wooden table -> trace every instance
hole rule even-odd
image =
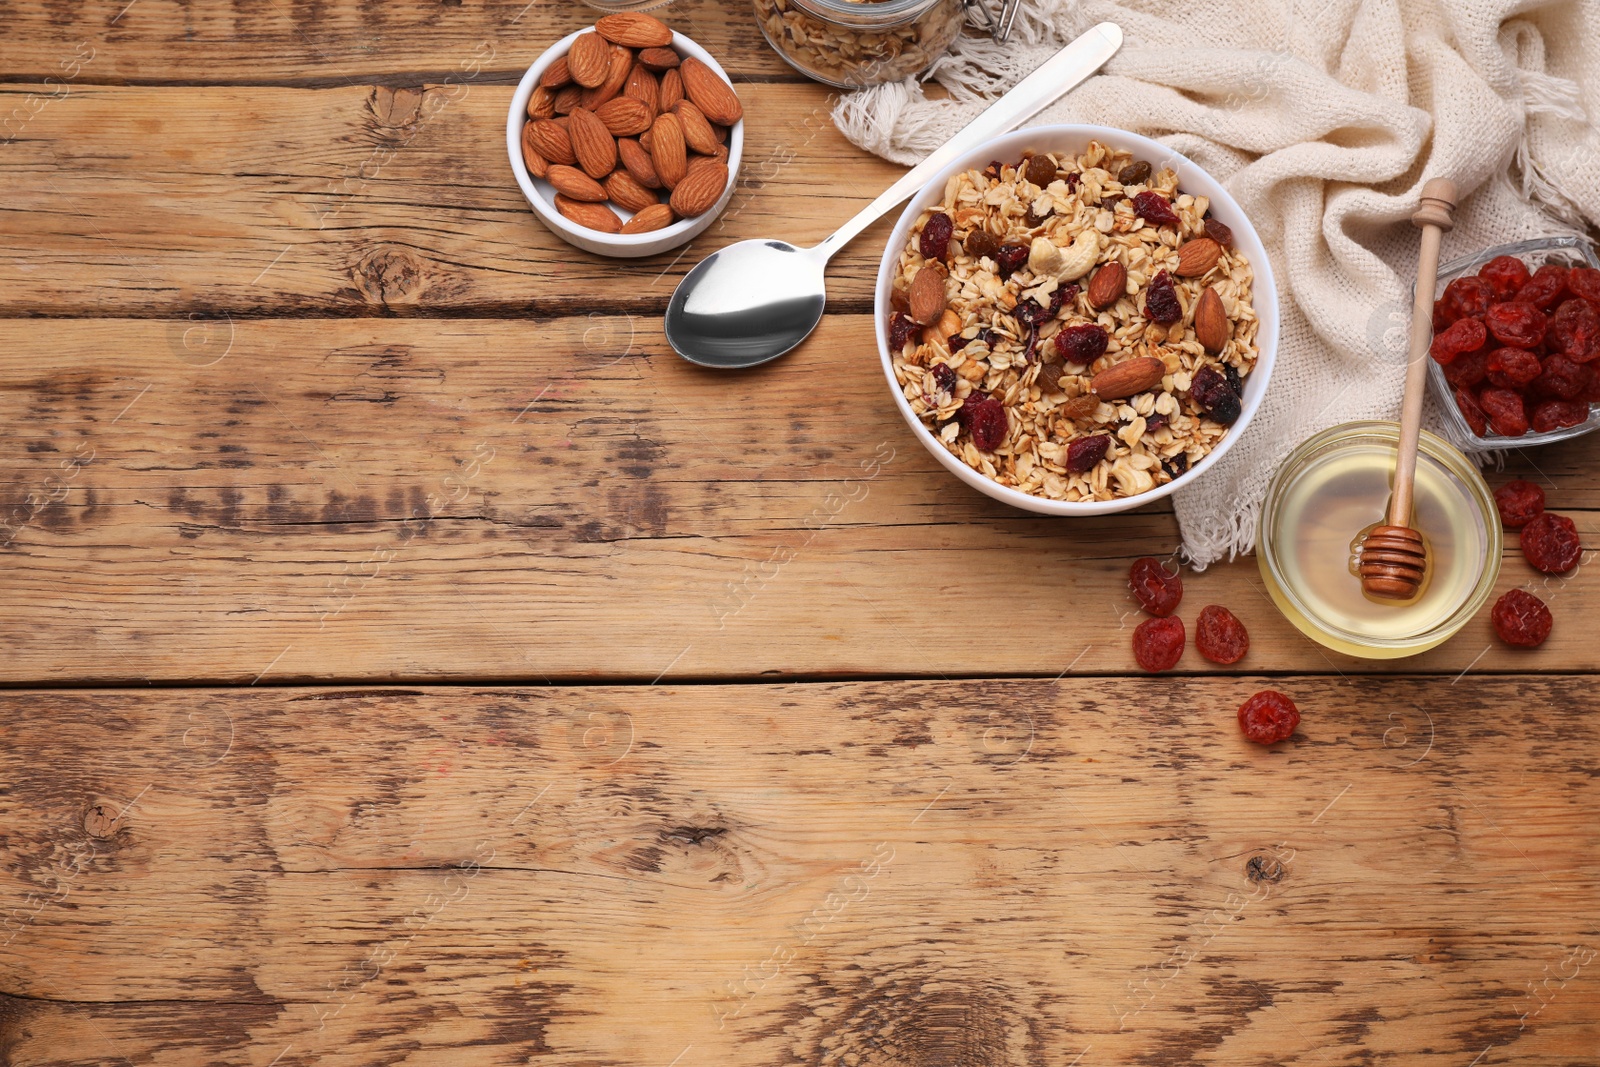
[[[499,0],[410,4],[91,2],[7,7],[0,406],[5,427],[0,602],[0,1063],[741,1065],[1592,1064],[1600,1047],[1600,786],[1595,587],[1586,568],[1545,585],[1557,630],[1537,653],[1501,647],[1481,617],[1444,648],[1398,664],[1359,663],[1310,644],[1273,612],[1250,560],[1190,575],[1184,613],[1229,604],[1252,628],[1253,651],[1237,670],[1213,671],[1191,650],[1174,676],[1141,677],[1131,664],[1128,562],[1178,546],[1169,506],[1071,523],[1010,511],[942,474],[887,403],[868,321],[881,224],[834,261],[829,318],[803,349],[760,371],[726,376],[689,367],[664,347],[658,319],[676,279],[717,244],[752,235],[816,241],[898,171],[847,145],[828,120],[829,95],[776,60],[741,4],[680,0],[669,16],[735,71],[750,121],[741,188],[721,221],[688,249],[634,264],[600,260],[558,243],[529,213],[507,169],[502,127],[513,85],[543,46],[587,20],[577,5]],[[1507,471],[1533,478],[1596,541],[1596,438],[1511,457]],[[1291,692],[1306,715],[1295,741],[1270,751],[1245,744],[1232,721],[1240,699],[1267,684]],[[1533,582],[1511,537],[1500,585]]]

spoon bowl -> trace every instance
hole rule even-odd
[[[707,256],[683,280],[673,294],[665,316],[665,332],[670,345],[688,361],[715,369],[751,368],[781,356],[802,342],[818,325],[825,307],[824,256],[779,240],[752,239],[736,243]]]

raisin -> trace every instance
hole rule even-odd
[[[1589,414],[1589,404],[1574,400],[1548,400],[1541,403],[1535,408],[1530,420],[1532,428],[1535,432],[1544,433],[1563,428],[1580,425],[1587,421]]]
[[[932,376],[937,387],[943,392],[952,392],[956,386],[957,376],[952,367],[947,364],[936,364],[932,369]]]
[[[1153,226],[1180,226],[1180,220],[1167,198],[1157,192],[1146,190],[1133,196],[1133,207],[1136,214]]]
[[[1487,372],[1487,361],[1493,350],[1486,347],[1475,351],[1461,354],[1445,367],[1444,374],[1447,381],[1457,387],[1475,387],[1485,380]]]
[[[1169,617],[1178,607],[1183,595],[1182,574],[1176,571],[1168,572],[1160,561],[1153,557],[1144,557],[1135,561],[1130,568],[1129,585],[1144,611],[1156,617]]]
[[[1553,623],[1552,616],[1546,604],[1538,597],[1521,589],[1512,589],[1498,598],[1491,612],[1491,619],[1497,635],[1509,646],[1530,648],[1540,646],[1549,636]]]
[[[1469,316],[1482,316],[1496,299],[1493,289],[1483,278],[1468,276],[1455,279],[1448,284],[1440,300],[1450,322]]]
[[[1024,169],[1025,178],[1032,184],[1041,188],[1048,186],[1056,177],[1057,169],[1055,164],[1047,154],[1036,154],[1029,159]]]
[[[1581,543],[1575,525],[1571,519],[1549,512],[1543,512],[1523,526],[1520,537],[1521,550],[1528,563],[1545,574],[1565,574],[1578,564],[1582,551]]]
[[[1225,248],[1233,248],[1233,233],[1230,227],[1212,218],[1207,218],[1204,222],[1204,229],[1207,236]]]
[[[1542,310],[1547,310],[1555,305],[1566,291],[1568,268],[1556,264],[1545,264],[1537,269],[1526,284],[1520,289],[1514,298],[1517,301],[1529,303]]]
[[[1064,361],[1087,366],[1102,356],[1108,347],[1108,333],[1097,324],[1084,324],[1062,328],[1055,337],[1055,346]]]
[[[1515,479],[1501,486],[1494,494],[1496,506],[1504,526],[1509,529],[1519,529],[1544,512],[1545,494],[1541,487],[1521,479]]]
[[[1000,246],[994,256],[999,276],[1004,279],[1026,264],[1029,257],[1029,245],[1007,243]]]
[[[1180,452],[1171,457],[1161,460],[1161,467],[1167,474],[1169,478],[1175,480],[1188,471],[1189,463],[1187,453]]]
[[[1488,380],[1493,384],[1504,388],[1519,389],[1536,379],[1543,369],[1537,356],[1523,348],[1503,347],[1494,350],[1489,356],[1486,368]]]
[[[1196,647],[1203,657],[1214,663],[1228,665],[1236,663],[1247,654],[1249,646],[1249,635],[1243,624],[1231,611],[1219,605],[1207,605],[1200,613],[1196,622]]]
[[[1487,418],[1470,389],[1465,386],[1457,386],[1454,391],[1454,397],[1458,410],[1475,435],[1482,437],[1487,435],[1488,429]]]
[[[1224,363],[1221,368],[1230,388],[1242,397],[1243,382],[1240,373],[1232,364]]]
[[[943,212],[935,212],[928,219],[922,229],[919,241],[919,250],[924,259],[944,261],[953,231],[953,223],[950,217]]]
[[[1093,436],[1078,438],[1069,443],[1065,466],[1069,472],[1082,473],[1092,469],[1105,458],[1111,444],[1111,436],[1104,434],[1099,434]]]
[[[1586,363],[1600,357],[1600,313],[1586,299],[1572,298],[1561,303],[1549,320],[1547,336],[1552,348],[1574,362]]]
[[[890,347],[895,353],[903,350],[906,343],[922,328],[905,313],[897,313],[890,319],[889,333]]]
[[[1512,301],[1493,304],[1484,314],[1484,324],[1492,335],[1503,345],[1529,349],[1537,347],[1544,339],[1547,328],[1547,318],[1532,304]]]
[[[1525,434],[1529,427],[1522,394],[1513,390],[1495,387],[1486,387],[1478,395],[1478,403],[1488,419],[1489,425],[1496,435],[1509,437],[1519,437]]]
[[[1590,386],[1592,373],[1587,365],[1577,363],[1560,354],[1555,354],[1544,360],[1542,373],[1529,385],[1529,390],[1537,395],[1565,400],[1575,400]]]
[[[1511,300],[1531,276],[1527,266],[1519,259],[1508,254],[1492,258],[1479,269],[1478,276],[1487,282],[1499,300]]]
[[[968,396],[957,413],[957,418],[970,434],[974,445],[981,451],[992,452],[1004,442],[1009,427],[1004,405],[997,399],[974,392]]]
[[[1449,365],[1461,354],[1473,351],[1483,346],[1488,335],[1483,321],[1476,317],[1464,317],[1455,321],[1442,332],[1435,335],[1430,346],[1430,355],[1442,365]]]
[[[1135,161],[1126,165],[1119,170],[1117,177],[1118,182],[1124,186],[1138,185],[1147,182],[1152,172],[1151,164],[1146,161]]]
[[[1144,312],[1146,317],[1158,323],[1169,324],[1180,320],[1183,315],[1182,305],[1176,293],[1175,286],[1167,270],[1162,270],[1151,280],[1147,289]]]
[[[1054,209],[1049,207],[1043,215],[1035,213],[1031,206],[1024,215],[1024,225],[1030,229],[1037,228],[1054,215]]]
[[[1004,169],[1004,164],[998,160],[992,160],[984,170],[984,176],[991,179],[999,179]]]
[[[1574,296],[1586,300],[1600,313],[1600,271],[1586,266],[1570,269],[1566,279],[1567,290]]]
[[[1170,670],[1177,664],[1183,653],[1186,638],[1184,624],[1180,619],[1168,617],[1146,619],[1133,632],[1132,643],[1135,658],[1139,666],[1146,671],[1154,673]]]
[[[1239,395],[1230,386],[1226,378],[1210,366],[1204,366],[1195,375],[1191,382],[1190,395],[1212,420],[1225,425],[1231,425],[1240,415],[1242,406]]]
[[[978,229],[971,232],[963,242],[963,247],[966,254],[976,259],[987,257],[993,260],[1000,249],[1000,241],[986,230]]]
[[[1253,695],[1241,705],[1238,711],[1238,720],[1241,730],[1251,742],[1268,745],[1288,739],[1300,724],[1300,715],[1293,701],[1283,693],[1273,690],[1263,690]]]

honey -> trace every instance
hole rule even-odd
[[[1418,595],[1405,603],[1368,597],[1355,569],[1361,536],[1386,521],[1399,427],[1386,421],[1343,424],[1310,438],[1293,451],[1275,476],[1264,503],[1257,558],[1271,598],[1301,631],[1326,646],[1362,658],[1394,658],[1419,653],[1448,639],[1483,606],[1497,577],[1502,545],[1500,527],[1492,496],[1475,467],[1443,439],[1424,431],[1417,461],[1413,526],[1422,532],[1428,549],[1429,569]]]

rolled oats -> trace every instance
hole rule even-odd
[[[965,16],[963,0],[928,0],[908,15],[901,9],[883,13],[874,10],[883,0],[753,0],[757,21],[766,39],[785,59],[807,76],[837,86],[851,88],[873,85],[920,74],[947,51],[961,31]]]

